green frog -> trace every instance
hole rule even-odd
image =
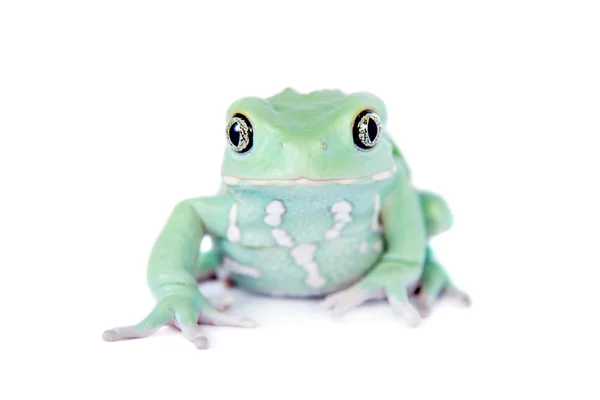
[[[148,285],[158,304],[139,324],[104,331],[103,340],[110,341],[147,337],[164,325],[176,326],[198,349],[208,348],[208,341],[201,328],[202,324],[255,327],[255,321],[224,312],[231,304],[230,300],[206,298],[199,290],[198,281],[214,272],[240,288],[262,295],[300,298],[322,298],[322,305],[336,314],[342,314],[370,300],[383,298],[411,326],[416,326],[442,295],[451,295],[468,305],[469,297],[456,287],[428,244],[429,238],[448,230],[452,224],[452,215],[444,199],[433,193],[418,190],[412,185],[408,164],[388,133],[386,108],[381,99],[370,93],[346,94],[337,90],[323,90],[302,94],[289,88],[270,98],[245,97],[234,102],[228,109],[224,138],[225,150],[222,165],[222,187],[216,195],[182,200],[173,210],[152,249],[147,270]],[[210,251],[200,252],[200,242],[208,234],[214,245]]]

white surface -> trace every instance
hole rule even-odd
[[[599,215],[597,138],[600,133],[599,14],[597,2],[475,1],[388,3],[279,2],[270,6],[247,2],[48,2],[6,1],[0,7],[0,168],[2,179],[0,278],[3,321],[0,398],[129,399],[168,398],[363,398],[540,398],[550,394],[560,398],[598,398]],[[148,339],[105,344],[99,337],[104,329],[137,322],[154,305],[145,284],[145,265],[152,243],[175,204],[182,199],[217,191],[226,107],[240,96],[269,96],[288,86],[304,91],[325,88],[374,92],[387,103],[390,129],[408,158],[418,185],[445,195],[455,213],[456,227],[434,242],[440,258],[456,280],[474,298],[469,311],[444,304],[418,329],[409,329],[382,303],[358,309],[336,321],[311,301],[265,300],[234,291],[237,303],[231,312],[255,319],[261,326],[252,330],[206,327],[212,349],[198,352],[178,334],[165,330]]]

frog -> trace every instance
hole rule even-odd
[[[414,185],[408,163],[388,130],[386,106],[380,98],[369,92],[346,93],[340,90],[326,89],[304,93],[288,88],[270,97],[241,97],[227,108],[220,188],[214,195],[185,199],[176,204],[153,245],[147,266],[147,284],[156,301],[154,308],[138,324],[107,329],[102,336],[105,342],[148,337],[165,325],[176,327],[198,350],[210,347],[201,325],[257,327],[253,319],[228,313],[232,298],[209,298],[202,294],[198,283],[211,277],[260,296],[301,299],[317,299],[326,311],[339,316],[369,301],[384,300],[408,327],[415,327],[430,314],[434,305],[444,296],[456,298],[468,306],[470,297],[456,286],[433,252],[430,239],[449,230],[453,223],[453,214],[444,198],[433,192],[419,189]],[[202,252],[200,244],[207,236],[214,245]]]

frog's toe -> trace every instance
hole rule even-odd
[[[419,312],[422,317],[428,317],[431,313],[434,305],[438,299],[445,297],[449,299],[455,300],[465,307],[471,306],[471,299],[467,293],[457,288],[450,283],[445,282],[442,284],[422,287],[417,296],[416,305]]]
[[[257,323],[253,320],[245,317],[226,314],[215,310],[216,311],[203,311],[200,315],[199,322],[206,324],[222,326],[229,326],[238,327],[253,328],[257,326]]]
[[[144,338],[153,334],[158,328],[158,327],[150,329],[139,330],[134,326],[126,326],[124,327],[119,327],[111,329],[104,331],[102,335],[102,339],[109,342],[122,340]]]
[[[201,349],[202,350],[208,349],[208,340],[207,338],[203,336],[198,336],[200,337],[195,338],[193,342],[197,349]]]
[[[119,340],[120,338],[116,331],[116,329],[111,329],[103,332],[102,337],[102,338],[104,341],[108,341],[110,342]]]
[[[465,292],[459,289],[452,285],[448,285],[442,293],[446,297],[457,300],[461,304],[466,307],[468,307],[472,304],[470,296]]]
[[[391,286],[391,285],[386,288],[388,301],[395,313],[399,315],[406,324],[412,327],[417,327],[421,321],[421,317],[419,313],[409,300],[407,290],[403,287]]]
[[[181,331],[186,339],[193,343],[197,349],[208,349],[208,340],[201,329],[197,324],[183,324],[181,327]]]
[[[162,305],[158,304],[153,309],[147,317],[139,323],[135,325],[118,327],[104,331],[102,335],[102,340],[109,342],[131,339],[145,338],[156,332],[170,320],[172,316],[170,310]]]
[[[330,295],[325,298],[321,304],[323,307],[332,311],[334,315],[340,315],[344,314],[352,309],[357,307],[369,300],[380,297],[376,294],[359,287],[352,287],[350,288]]]
[[[413,305],[406,301],[402,302],[395,301],[394,298],[390,298],[389,301],[394,311],[399,314],[402,318],[408,325],[412,327],[416,327],[420,324],[421,320],[421,316],[419,312]]]
[[[419,314],[424,318],[428,317],[431,313],[432,308],[433,304],[433,299],[432,299],[428,296],[423,295],[420,293],[417,298],[417,304],[416,304]]]
[[[224,311],[228,310],[232,306],[234,302],[234,298],[233,297],[229,295],[224,295],[226,296],[218,297],[213,297],[208,299],[209,304],[216,310],[221,312]]]

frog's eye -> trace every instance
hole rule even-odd
[[[369,150],[378,142],[382,134],[382,125],[379,117],[373,110],[367,109],[358,114],[353,123],[353,139],[356,146],[362,150]]]
[[[229,143],[235,152],[244,153],[250,150],[253,144],[253,128],[248,118],[242,114],[236,113],[231,118],[226,129],[226,135]]]

